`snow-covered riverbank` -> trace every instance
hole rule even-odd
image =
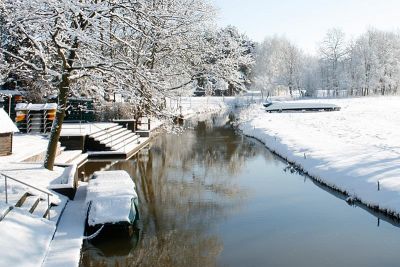
[[[378,97],[374,98],[367,98],[320,100],[310,100],[302,102],[320,102],[336,104],[342,107],[342,111],[334,112],[296,113],[267,113],[261,105],[254,105],[242,111],[239,116],[240,120],[239,128],[245,135],[257,138],[273,151],[302,168],[312,176],[334,188],[344,192],[370,206],[378,207],[382,210],[400,215],[400,97]],[[380,187],[378,192],[378,182]]]

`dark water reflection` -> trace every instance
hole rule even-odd
[[[93,163],[85,168],[86,175],[97,168],[126,169],[134,178],[139,195],[141,216],[140,229],[129,237],[114,237],[85,243],[83,250],[82,266],[362,266],[398,266],[400,242],[398,228],[382,220],[377,227],[377,218],[360,208],[349,206],[335,193],[317,186],[306,178],[297,174],[283,171],[287,165],[255,141],[236,134],[227,121],[227,117],[215,117],[211,120],[194,123],[195,127],[179,135],[167,134],[157,137],[148,150],[144,150],[131,160],[109,163]]]

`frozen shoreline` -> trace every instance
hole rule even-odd
[[[257,139],[266,145],[272,151],[299,167],[316,180],[334,189],[342,192],[374,209],[378,209],[396,217],[400,217],[400,167],[400,147],[396,142],[396,133],[400,133],[400,97],[376,97],[374,98],[336,99],[324,100],[313,100],[301,101],[308,103],[322,102],[336,104],[342,107],[342,111],[336,112],[294,113],[268,113],[259,105],[253,105],[241,111],[239,115],[240,121],[238,128],[246,135]]]

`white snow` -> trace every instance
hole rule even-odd
[[[375,97],[371,98],[339,99],[323,101],[341,106],[341,111],[333,112],[298,113],[267,113],[261,105],[253,105],[241,112],[239,128],[247,135],[258,139],[275,152],[300,166],[312,176],[339,190],[347,192],[350,196],[354,197],[371,206],[379,206],[380,209],[400,213],[400,148],[399,144],[400,122],[400,97]],[[306,103],[315,103],[319,100],[300,101]],[[380,191],[376,188],[379,180],[380,186]]]
[[[55,266],[60,267],[68,267],[79,266],[80,256],[84,230],[87,207],[85,200],[86,194],[86,183],[81,182],[77,190],[75,197],[73,201],[69,201],[64,211],[57,229],[42,267],[51,267]]]
[[[108,223],[131,222],[130,214],[135,211],[132,208],[132,196],[117,196],[111,197],[101,197],[96,199],[92,201],[88,218],[88,224],[91,226]]]
[[[1,254],[0,261],[0,266],[22,266],[26,267],[33,266],[41,266],[44,257],[51,240],[56,227],[54,222],[30,216],[29,213],[16,208],[11,210],[1,222],[0,233],[1,238],[0,247]]]
[[[65,150],[67,151],[63,151],[60,155],[57,156],[55,160],[55,164],[64,164],[72,162],[73,160],[82,155],[82,150]]]
[[[71,182],[71,175],[73,175],[72,165],[66,168],[55,166],[53,171],[46,170],[41,163],[4,163],[0,165],[0,173],[3,173],[11,177],[19,180],[28,184],[41,188],[42,190],[46,190],[46,188],[54,188],[58,185],[64,185]],[[56,195],[54,201],[58,202]]]
[[[0,108],[0,134],[3,133],[10,133],[19,132],[18,128],[16,126],[5,111],[4,110],[3,108]]]
[[[55,103],[36,104],[29,103],[20,103],[16,104],[15,110],[33,110],[37,111],[42,110],[53,110],[57,109],[57,104]]]
[[[39,154],[45,153],[48,143],[48,138],[44,136],[40,135],[16,134],[13,137],[13,150],[11,155],[1,157],[0,165],[6,162],[20,162]]]
[[[99,171],[94,173],[93,178],[89,181],[86,201],[91,204],[88,220],[88,224],[92,226],[100,224],[108,223],[129,222],[129,216],[131,212],[131,205],[132,199],[138,198],[135,189],[135,185],[131,177],[126,171]]]

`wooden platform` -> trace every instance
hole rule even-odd
[[[310,112],[331,111],[339,111],[341,108],[338,106],[333,104],[321,103],[300,103],[302,102],[297,103],[277,102],[268,102],[263,104],[264,107],[266,107],[266,111],[269,112]]]

